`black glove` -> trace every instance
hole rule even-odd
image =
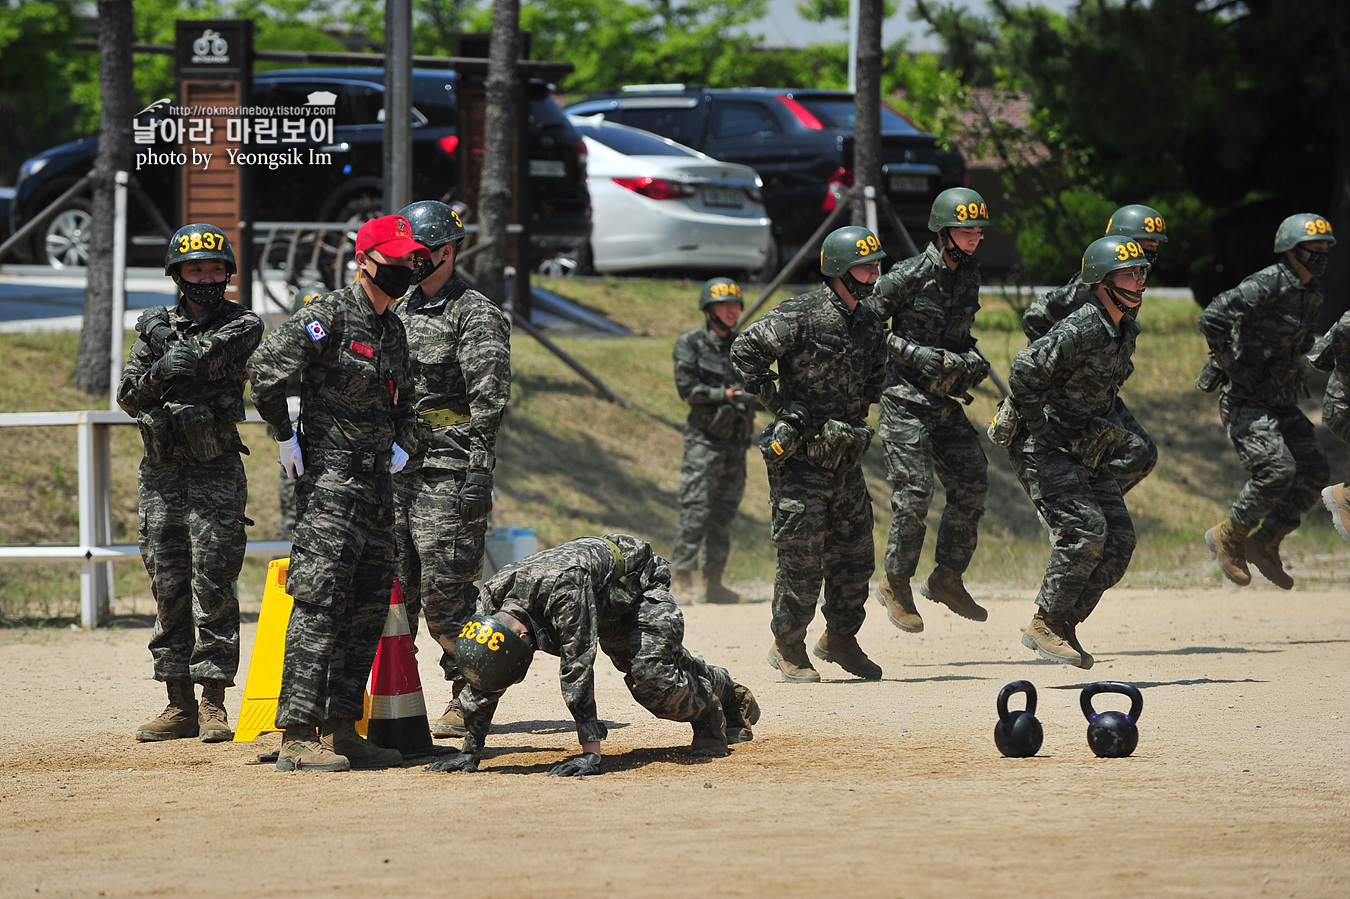
[[[163,353],[177,334],[169,323],[167,307],[157,306],[149,309],[142,313],[136,322],[135,329],[156,352]]]
[[[804,403],[789,400],[782,403],[777,414],[778,418],[792,425],[796,430],[801,431],[806,429],[810,420],[810,410]]]
[[[572,777],[599,774],[601,770],[601,755],[597,753],[586,752],[561,762],[550,769],[549,776]]]
[[[153,365],[150,370],[151,377],[157,381],[163,381],[174,377],[191,375],[195,374],[200,360],[196,351],[191,345],[179,343],[169,348]]]
[[[465,772],[472,773],[478,771],[478,760],[476,756],[470,753],[460,752],[428,765],[424,770],[430,772]]]
[[[469,470],[459,496],[459,514],[464,521],[472,521],[485,517],[492,508],[492,492],[493,478],[490,472],[479,470]]]
[[[891,353],[929,378],[937,378],[943,374],[943,354],[936,349],[907,341],[892,333],[888,339],[888,347]]]

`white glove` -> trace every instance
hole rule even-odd
[[[392,443],[392,456],[389,467],[390,474],[399,473],[405,466],[409,459],[409,454],[396,443]]]
[[[278,440],[280,463],[289,478],[296,479],[305,473],[305,467],[301,450],[298,443],[298,435],[294,435],[285,441]]]

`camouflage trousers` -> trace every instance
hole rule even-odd
[[[1350,444],[1350,397],[1347,397],[1347,387],[1337,375],[1332,374],[1328,381],[1322,409],[1322,421],[1336,437],[1345,443]]]
[[[244,558],[247,490],[246,474],[238,453],[230,451],[209,463],[141,461],[138,482],[138,542],[158,611],[149,645],[157,681],[218,679],[232,685],[238,668],[240,621],[236,584]]]
[[[423,612],[432,638],[452,642],[475,607],[479,593],[475,583],[482,575],[487,517],[467,522],[459,515],[459,496],[465,472],[436,468],[423,468],[394,476],[395,512],[395,535],[398,558],[398,574],[412,634],[416,638],[419,614]],[[440,662],[447,680],[453,680],[458,672],[452,654],[443,650]]]
[[[784,646],[803,642],[824,583],[824,601],[822,611],[830,632],[842,636],[856,635],[864,620],[870,580],[876,562],[872,533],[873,515],[861,465],[835,470],[821,469],[796,456],[782,464],[769,467],[772,539],[777,551],[771,626],[775,639]]]
[[[282,541],[288,541],[292,539],[296,523],[296,480],[289,477],[284,469],[279,472],[278,485],[278,493],[280,516],[280,522],[275,539]]]
[[[1118,583],[1126,571],[1136,545],[1136,535],[1117,480],[1108,466],[1093,473],[1070,455],[1059,451],[1025,452],[1015,447],[1008,450],[1013,470],[1054,536],[1050,558],[1036,602],[1051,618],[1082,622],[1092,613],[1105,590]]]
[[[891,505],[893,514],[883,565],[888,575],[910,578],[914,576],[927,530],[925,520],[935,493],[935,474],[946,492],[946,502],[938,530],[935,551],[936,563],[961,574],[967,569],[977,544],[979,519],[983,516],[988,492],[987,461],[977,435],[960,404],[950,399],[937,408],[907,404],[884,393],[879,406],[879,427],[889,479],[892,485]]]
[[[1158,461],[1158,448],[1148,433],[1127,408],[1118,396],[1114,406],[1126,431],[1125,436],[1110,458],[1108,466],[1120,485],[1122,494],[1126,494],[1153,471]]]
[[[746,453],[743,447],[712,443],[702,436],[686,433],[679,485],[680,514],[678,531],[671,557],[671,567],[676,570],[697,569],[700,547],[704,554],[704,569],[724,570],[729,555],[730,527],[744,494],[746,475]]]
[[[1303,514],[1319,502],[1321,491],[1330,480],[1329,460],[1316,441],[1313,425],[1297,406],[1271,408],[1227,384],[1220,396],[1220,416],[1241,463],[1251,476],[1232,505],[1231,514],[1236,523],[1254,528],[1266,520],[1289,531],[1298,528]]]
[[[296,601],[288,626],[276,722],[279,727],[317,725],[327,718],[360,718],[363,714],[364,691],[388,613],[395,565],[392,501],[371,502],[313,485],[313,468],[297,484],[298,515],[286,588]]]

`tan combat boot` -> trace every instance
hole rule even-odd
[[[1284,569],[1279,553],[1280,543],[1290,530],[1263,522],[1246,539],[1245,554],[1248,561],[1256,566],[1262,575],[1282,589],[1291,590],[1295,581]]]
[[[203,742],[212,743],[228,741],[233,739],[233,732],[230,727],[224,701],[226,683],[221,680],[208,679],[202,682],[203,691],[198,710],[200,738]]]
[[[977,604],[966,590],[960,574],[947,567],[938,565],[920,589],[925,597],[945,605],[953,612],[968,619],[981,622],[987,620],[988,616],[987,610]]]
[[[1322,492],[1323,503],[1331,514],[1333,523],[1340,534],[1346,541],[1350,541],[1350,490],[1344,482],[1324,488]]]
[[[672,592],[677,603],[682,605],[692,603],[694,595],[692,571],[686,570],[672,569]]]
[[[878,591],[880,601],[885,608],[889,619],[894,626],[906,632],[917,633],[924,631],[924,623],[915,606],[908,578],[884,574],[880,583]]]
[[[724,704],[723,709],[726,716],[726,728],[727,742],[731,744],[750,741],[754,738],[751,728],[760,718],[760,708],[749,688],[737,683],[734,688],[734,700],[730,706]]]
[[[723,569],[709,569],[704,570],[704,600],[709,603],[716,604],[726,604],[739,602],[741,597],[738,593],[726,587],[722,581]]]
[[[448,703],[442,716],[431,725],[431,733],[434,738],[448,738],[467,735],[463,712],[459,702],[459,696],[464,686],[463,682],[455,681],[452,685],[452,697]]]
[[[1038,609],[1031,622],[1023,631],[1022,643],[1042,657],[1053,662],[1085,667],[1081,653],[1065,638],[1065,623],[1047,617],[1043,610]]]
[[[724,713],[720,700],[714,696],[707,711],[701,719],[693,722],[693,739],[691,745],[694,754],[703,756],[722,757],[728,754],[727,718]]]
[[[199,733],[198,709],[196,704],[193,681],[187,680],[166,681],[169,703],[158,717],[138,728],[135,735],[137,742],[158,741],[196,737]]]
[[[348,759],[334,751],[330,745],[326,745],[319,739],[313,726],[292,726],[285,729],[276,765],[278,771],[311,770],[329,772],[349,771],[352,767]]]
[[[346,758],[353,769],[368,770],[401,766],[403,759],[401,752],[395,749],[385,749],[360,736],[355,729],[355,718],[332,718],[324,721],[320,728],[320,742],[326,748]]]
[[[798,642],[786,647],[776,641],[768,654],[768,660],[775,668],[779,669],[785,681],[797,683],[820,682],[820,676],[812,665],[806,652],[804,642]]]
[[[1235,522],[1230,515],[1224,522],[1208,530],[1205,534],[1206,543],[1214,554],[1225,577],[1239,586],[1246,586],[1252,581],[1246,558],[1246,542],[1249,528]]]
[[[868,658],[858,644],[855,636],[843,636],[831,634],[827,627],[813,651],[818,658],[837,664],[849,673],[866,680],[879,680],[882,676],[882,669]]]
[[[1093,656],[1083,648],[1076,634],[1076,627],[1079,622],[1067,619],[1062,624],[1060,632],[1071,647],[1079,653],[1080,659],[1076,666],[1086,670],[1092,668],[1095,662]]]

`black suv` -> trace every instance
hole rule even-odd
[[[315,90],[336,95],[333,142],[312,148],[329,155],[329,164],[252,166],[254,221],[344,222],[363,219],[382,210],[383,70],[378,68],[268,70],[254,75],[251,105],[258,107],[302,107]],[[591,204],[586,182],[586,149],[581,137],[552,98],[544,82],[529,83],[529,176],[532,252],[537,260],[586,242],[591,234]],[[458,108],[455,72],[415,68],[413,78],[412,196],[452,200],[458,185]],[[98,145],[96,136],[61,145],[26,161],[21,167],[10,212],[10,224],[15,230],[92,169]],[[86,197],[57,217],[28,247],[33,259],[59,266],[85,263],[90,205]],[[134,173],[169,225],[176,228],[181,177],[177,165],[153,165]],[[161,261],[166,240],[149,215],[134,202],[128,206],[133,259],[150,265]]]
[[[638,85],[596,93],[565,108],[570,116],[603,115],[605,119],[660,134],[719,159],[753,166],[763,179],[765,203],[783,259],[803,244],[829,213],[852,180],[854,95],[841,91],[757,88],[717,89],[671,85]],[[960,151],[943,149],[937,137],[885,106],[881,112],[883,177],[885,192],[907,229],[925,232],[932,199],[945,188],[966,185],[966,167]]]

